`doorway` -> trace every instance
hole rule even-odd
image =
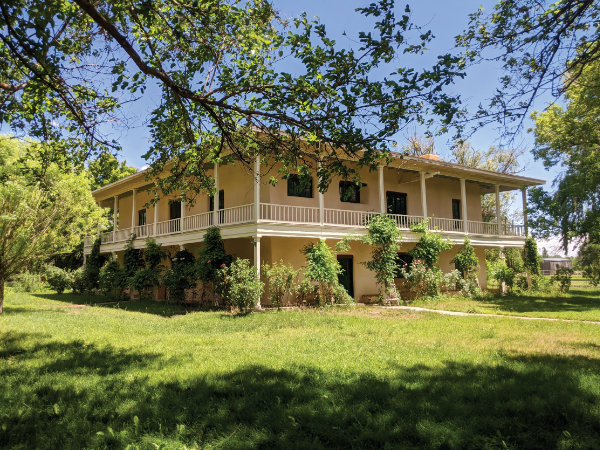
[[[337,260],[341,267],[342,271],[338,276],[338,280],[340,284],[345,288],[348,294],[352,297],[354,297],[353,274],[353,255],[338,255]]]

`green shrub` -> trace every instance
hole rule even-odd
[[[104,264],[106,257],[100,254],[100,249],[101,241],[99,236],[94,242],[90,253],[87,258],[83,278],[78,278],[78,283],[82,283],[85,284],[85,291],[90,292],[98,288],[99,286],[99,278],[100,270]]]
[[[282,306],[286,295],[294,295],[294,282],[299,272],[300,271],[294,269],[292,265],[286,265],[282,259],[279,263],[275,262],[272,266],[266,265],[263,266],[263,273],[268,282],[268,291],[272,306],[276,306],[278,308]]]
[[[71,287],[73,293],[78,294],[83,294],[86,292],[88,284],[87,280],[86,275],[85,269],[82,267],[72,272],[72,276]]]
[[[46,281],[50,285],[51,289],[55,290],[59,294],[61,294],[67,289],[71,286],[72,280],[72,276],[70,272],[54,266],[52,265],[48,265],[45,272]]]
[[[232,257],[226,253],[219,228],[214,226],[208,228],[204,236],[204,245],[199,254],[196,264],[197,268],[196,270],[197,276],[200,281],[212,283],[216,281],[218,272],[223,265],[228,266],[232,261]]]
[[[297,301],[299,305],[304,306],[308,305],[309,301],[313,295],[317,295],[318,291],[316,286],[307,278],[303,278],[298,284],[296,288],[296,295]]]
[[[402,236],[394,219],[386,215],[379,215],[372,218],[367,224],[367,234],[362,240],[363,243],[372,246],[371,255],[371,260],[363,263],[368,269],[374,272],[377,283],[380,287],[380,296],[385,301],[398,298],[394,280],[397,272],[397,253],[400,248],[400,244]]]
[[[477,256],[475,254],[475,250],[473,246],[472,246],[468,237],[465,237],[464,241],[464,245],[462,249],[457,253],[451,262],[455,265],[455,268],[459,271],[463,278],[463,279],[467,279],[472,276],[474,272],[478,269],[479,265]]]
[[[19,274],[15,276],[16,282],[13,288],[17,291],[22,292],[37,292],[42,290],[44,286],[39,273],[24,272]]]
[[[333,252],[324,240],[319,240],[317,244],[312,243],[304,247],[302,251],[306,258],[306,264],[305,274],[308,279],[318,284],[318,293],[320,305],[333,301],[333,287],[339,283],[338,277],[342,270]]]
[[[218,293],[220,294],[226,305],[233,309],[244,311],[255,307],[259,302],[264,289],[264,284],[257,275],[255,267],[251,265],[250,260],[237,258],[228,267],[224,262],[217,274],[217,281],[216,285]]]
[[[560,291],[564,293],[568,292],[570,288],[572,278],[574,271],[573,269],[566,267],[561,267],[556,270],[556,274],[552,277],[552,281],[558,283]]]
[[[99,284],[99,288],[105,295],[108,294],[113,293],[117,290],[123,289],[127,284],[124,271],[121,269],[117,261],[111,259],[100,269]]]
[[[541,259],[538,250],[536,241],[532,237],[528,237],[525,241],[523,252],[523,261],[524,269],[531,275],[541,275]]]
[[[504,264],[516,274],[524,272],[525,268],[521,252],[518,248],[508,248],[503,250],[504,260]]]
[[[506,287],[510,290],[513,288],[515,281],[516,276],[515,271],[502,262],[498,262],[492,266],[492,270],[490,274],[492,278],[496,280],[500,284],[505,283]]]
[[[156,243],[155,239],[147,239],[145,247],[143,254],[143,258],[145,263],[146,268],[152,269],[157,268],[166,257],[166,254],[161,245]]]
[[[196,274],[195,259],[192,253],[186,250],[180,250],[171,259],[171,267],[166,270],[162,278],[162,282],[169,292],[171,298],[176,299],[183,299],[186,289],[193,287],[196,281]]]
[[[130,287],[134,289],[139,291],[142,297],[149,297],[149,292],[154,286],[158,285],[159,273],[155,269],[149,268],[144,268],[136,271],[133,276],[128,278],[128,283]]]
[[[136,271],[145,267],[143,258],[143,254],[141,250],[134,248],[133,244],[134,240],[134,236],[128,240],[127,245],[124,252],[123,259],[123,266],[124,276],[128,279],[132,278]]]
[[[436,267],[432,268],[428,267],[423,260],[416,259],[411,262],[408,271],[405,267],[400,269],[405,280],[405,286],[414,298],[420,298],[428,296],[434,296],[438,295],[444,278],[443,273]]]
[[[427,268],[432,269],[436,268],[438,263],[441,252],[449,250],[452,246],[449,240],[442,237],[441,233],[437,232],[428,231],[428,221],[425,221],[411,226],[411,231],[421,234],[421,237],[413,249],[408,254],[413,257],[414,260],[420,260]]]
[[[332,294],[333,298],[333,302],[336,304],[340,304],[347,305],[354,304],[355,302],[354,298],[350,296],[346,290],[341,284],[338,283],[333,286]]]

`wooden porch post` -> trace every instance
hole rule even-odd
[[[428,216],[427,205],[426,182],[426,176],[425,172],[420,172],[420,185],[421,193],[422,211],[422,215],[425,220]]]
[[[260,279],[261,275],[261,265],[260,261],[261,255],[261,236],[257,235],[254,238],[254,262],[256,270],[257,278]],[[257,308],[261,309],[260,297],[257,303]]]
[[[136,205],[136,196],[137,190],[134,188],[132,191],[132,198],[131,219],[131,229],[132,235],[135,231],[136,222],[135,218],[137,206]]]
[[[385,215],[386,211],[385,187],[384,182],[384,167],[379,165],[378,170],[379,192],[379,201],[380,213]]]
[[[462,211],[461,212],[463,220],[463,232],[468,234],[467,206],[466,183],[465,179],[461,177],[460,181],[461,199],[461,207]]]
[[[324,216],[325,212],[324,211],[324,194],[318,189],[319,179],[319,175],[318,177],[319,170],[321,167],[321,163],[319,160],[317,167],[318,167],[317,176],[318,201],[319,207],[319,211],[320,225],[323,226],[325,217]]]
[[[153,235],[156,236],[158,231],[157,226],[159,214],[159,208],[158,210],[159,204],[158,200],[154,205],[154,211],[153,230]]]
[[[117,241],[116,240],[117,223],[118,217],[118,202],[119,204],[118,196],[114,196],[113,199],[113,242]]]
[[[524,223],[524,229],[525,235],[527,238],[528,234],[528,225],[527,204],[527,187],[523,187],[522,190],[523,215]]]
[[[503,235],[502,230],[500,216],[501,206],[500,202],[500,198],[499,185],[495,185],[496,210],[496,221],[497,223],[498,235]]]
[[[180,212],[181,210],[180,217],[181,215],[180,222],[180,229],[183,233],[184,229],[184,228],[186,213],[186,203],[183,199],[180,203]]]
[[[260,188],[261,178],[260,167],[261,163],[260,159],[260,155],[255,155],[254,172],[254,221],[257,222],[260,220],[260,209],[261,211],[260,202]]]
[[[219,201],[219,164],[214,162],[214,166],[213,173],[216,192],[213,198],[213,206],[214,204],[213,213],[213,225],[216,226],[218,225],[219,213],[220,206]]]

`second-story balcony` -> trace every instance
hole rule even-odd
[[[278,224],[346,229],[350,234],[354,230],[358,231],[365,228],[369,220],[380,213],[371,211],[361,211],[325,208],[296,206],[264,203],[257,205],[251,203],[244,205],[227,208],[149,224],[106,232],[100,235],[102,244],[125,242],[133,236],[140,239],[153,238],[202,231],[211,226],[230,227],[248,224]],[[524,237],[526,228],[521,224],[485,222],[437,217],[428,217],[429,230],[457,234],[498,237]],[[396,221],[400,230],[409,231],[411,226],[423,222],[426,217],[415,215],[388,214]],[[86,241],[86,247],[91,246],[93,238],[89,237]]]

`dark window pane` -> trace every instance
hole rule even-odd
[[[343,202],[360,203],[360,191],[361,185],[354,182],[348,181],[340,181],[339,185],[339,189],[340,199]]]
[[[407,215],[407,194],[403,193],[387,191],[386,193],[387,209],[387,213],[390,214]]]
[[[413,260],[413,258],[410,254],[406,253],[397,253],[396,262],[396,273],[395,278],[404,278],[402,274],[400,269],[404,268],[407,272],[408,271]]]
[[[287,192],[288,196],[292,196],[309,198],[313,197],[312,181],[312,177],[308,176],[302,176],[295,174],[290,174],[287,179]]]
[[[452,202],[452,218],[458,220],[462,219],[461,218],[461,201],[457,199],[453,199]]]

